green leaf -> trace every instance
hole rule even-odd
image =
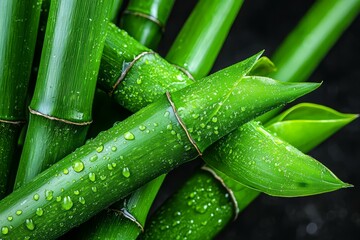
[[[276,133],[277,136],[291,143],[295,147],[301,149],[301,151],[307,152],[312,149],[340,129],[358,117],[356,114],[344,114],[327,107],[320,105],[309,103],[302,103],[291,108],[269,121],[266,125],[267,130]],[[309,134],[313,137],[308,138]]]
[[[253,121],[244,125],[230,134],[227,138],[220,141],[210,151],[206,152],[204,159],[211,166],[225,173],[234,179],[247,186],[256,190],[261,191],[270,195],[288,197],[312,195],[331,191],[350,186],[337,178],[332,172],[319,162],[303,153],[286,142],[273,135],[256,122]]]

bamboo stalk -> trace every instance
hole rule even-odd
[[[191,239],[213,239],[228,223],[236,218],[236,215],[258,196],[259,192],[244,186],[218,171],[206,167],[196,173],[173,195],[156,211],[149,223],[144,235],[140,239],[182,239],[186,238]],[[341,114],[331,109],[316,105],[306,104],[302,104],[294,107],[278,117],[267,127],[275,134],[281,134],[282,139],[298,147],[302,150],[309,150],[319,144],[326,139],[321,136],[324,132],[328,137],[353,120],[358,116],[349,114]],[[253,123],[251,122],[243,125],[243,139],[238,129],[236,134],[240,138],[238,143],[243,143],[245,155],[241,155],[246,159],[246,154],[251,154],[250,161],[259,159],[255,157],[265,150],[271,150],[266,152],[268,159],[274,159],[283,157],[281,152],[276,152],[274,149],[278,148],[277,143],[268,141],[268,137],[261,137],[261,131],[267,131],[263,129],[259,132],[252,127]],[[205,159],[214,158],[213,153],[217,154],[220,152],[212,148],[211,152],[205,156]],[[254,143],[261,140],[261,147],[249,143],[246,138],[256,138],[249,142]],[[293,126],[297,129],[302,126],[301,131],[285,131]],[[288,168],[287,170],[288,174],[297,174],[296,170]],[[303,109],[305,114],[300,115],[296,113],[299,109]],[[254,134],[245,134],[249,130]],[[234,140],[228,148],[233,147]],[[299,140],[303,143],[298,146]],[[310,114],[305,112],[310,110]],[[238,171],[240,176],[242,171]],[[272,181],[270,177],[267,181]],[[304,146],[312,146],[308,147],[302,148]],[[309,128],[307,131],[302,130]],[[222,155],[226,157],[229,155]]]
[[[203,76],[207,75],[211,69],[214,62],[221,48],[222,44],[225,40],[232,24],[244,0],[226,0],[228,1],[214,0],[209,5],[209,1],[203,0],[198,2],[193,12],[187,20],[190,24],[186,23],[177,37],[166,57],[167,60],[190,72],[195,79],[199,79]],[[205,14],[192,14],[197,12],[202,12]],[[207,62],[206,67],[200,66],[206,62]],[[225,13],[222,15],[217,13],[219,12]]]
[[[111,21],[115,23],[117,22],[117,20],[119,13],[120,10],[123,2],[123,0],[113,0],[113,4],[110,10],[109,19]]]
[[[1,237],[11,238],[15,236],[20,238],[31,237],[38,239],[50,239],[58,236],[81,223],[150,180],[189,160],[193,159],[215,141],[245,122],[259,114],[276,106],[281,105],[317,88],[320,84],[308,83],[282,83],[269,79],[245,75],[251,70],[259,57],[259,54],[210,76],[182,90],[167,95],[118,124],[99,135],[42,173],[32,181],[18,189],[0,202],[0,227],[9,230],[1,233]],[[219,118],[217,124],[212,121],[215,115]],[[12,216],[10,224],[8,216]],[[144,164],[150,167],[144,169]]]
[[[174,4],[174,0],[151,0],[146,1],[138,0],[130,0],[125,10],[121,19],[120,24],[121,28],[127,31],[128,33],[142,44],[154,50],[157,49],[159,43],[164,31],[167,20],[172,9]]]
[[[7,188],[10,181],[9,172],[12,165],[16,165],[13,158],[21,128],[25,120],[25,109],[27,92],[34,53],[36,39],[36,35],[39,21],[41,1],[37,0],[30,0],[25,2],[17,0],[4,0],[0,2],[0,97],[0,175],[0,199],[4,196]]]
[[[320,0],[315,3],[302,19],[292,33],[288,35],[275,54],[272,59],[277,67],[277,71],[270,75],[272,78],[284,81],[294,82],[305,81],[343,33],[360,12],[360,0],[341,1],[335,0]],[[261,116],[258,120],[265,122],[273,117],[281,110],[278,109]]]
[[[105,238],[130,239],[135,239],[143,230],[148,213],[158,191],[165,177],[161,175],[160,179],[155,179],[138,189],[131,195],[124,200],[114,204],[110,208],[117,211],[108,211],[95,218],[78,231],[81,239],[101,239]],[[222,18],[221,22],[217,24],[205,25],[208,29],[198,28],[193,29],[192,35],[180,33],[181,41],[177,40],[171,49],[178,49],[180,48],[184,50],[178,58],[173,57],[173,64],[182,65],[183,55],[191,55],[191,51],[201,55],[206,55],[206,51],[210,49],[220,49],[241,5],[239,1],[201,1],[197,4],[201,7],[196,7],[190,17],[183,27],[186,33],[191,26],[197,25],[198,22],[207,22],[209,13],[215,19]],[[205,74],[212,66],[214,61],[210,61],[204,58],[197,59],[189,57],[188,61],[196,61],[196,65],[197,69],[191,69],[199,72],[198,77],[205,77],[199,74]],[[206,40],[208,44],[206,48],[201,47],[199,50],[199,45],[187,45],[195,41],[194,38],[201,42]],[[209,42],[208,33],[214,34],[213,38]],[[185,69],[185,72],[192,74],[189,69]],[[194,62],[188,62],[187,65],[194,65]],[[202,6],[207,5],[206,14],[204,12],[205,8]],[[85,229],[92,229],[89,231],[82,231]],[[217,57],[214,53],[213,57]],[[209,9],[214,11],[209,12]]]
[[[321,59],[339,37],[356,15],[358,11],[358,3],[355,1],[350,2],[330,1],[319,1],[309,12],[304,18],[301,23],[288,37],[292,41],[286,41],[275,55],[280,63],[280,72],[276,72],[271,75],[284,81],[291,79],[298,81],[302,81],[306,79],[303,77],[309,75]],[[299,145],[300,148],[307,151],[314,147],[326,138],[337,129],[338,125],[335,129],[324,131],[313,137],[318,141],[304,145]],[[237,203],[241,206],[246,206],[253,197],[253,195],[246,192],[240,192],[238,199],[243,199]],[[294,58],[297,66],[294,68],[283,67],[287,64],[287,59],[291,62]],[[203,229],[203,234],[202,238],[208,236],[208,230],[213,228],[206,225]],[[325,34],[319,34],[321,30],[317,25],[327,24]],[[329,18],[328,15],[333,17],[338,8],[342,9],[338,13],[341,17],[334,19]],[[299,45],[305,47],[300,49],[295,56],[292,55],[293,51],[299,48]],[[299,66],[303,67],[309,63],[308,68],[301,69],[301,71],[297,71]],[[307,46],[312,42],[316,43],[314,49]],[[299,143],[299,139],[290,139],[294,143]],[[306,29],[307,34],[303,34],[302,29]],[[183,192],[177,197],[186,196]],[[314,54],[316,55],[315,59],[310,58]],[[342,23],[342,17],[345,17],[344,23]],[[331,28],[334,28],[334,34],[333,36]],[[299,44],[303,41],[309,44]],[[323,39],[330,39],[325,41],[323,46]],[[221,215],[217,220],[223,219]],[[317,131],[312,131],[309,136]],[[161,211],[166,211],[164,206]],[[185,227],[183,234],[187,231]],[[319,48],[319,55],[316,54]],[[286,132],[281,134],[286,136]],[[165,213],[160,213],[160,215],[165,215]],[[232,219],[229,215],[227,219]],[[172,209],[174,212],[176,209]]]
[[[84,0],[74,1],[69,0],[63,1],[56,0],[51,3],[39,72],[34,94],[29,107],[30,117],[28,129],[16,179],[15,188],[28,182],[38,174],[79,146],[85,141],[86,132],[91,121],[91,109],[96,83],[97,72],[100,64],[100,59],[104,43],[109,5],[104,1],[98,1],[94,4]]]

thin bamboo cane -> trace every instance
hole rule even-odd
[[[28,182],[38,174],[79,146],[84,142],[88,126],[91,122],[91,109],[96,83],[97,72],[100,64],[100,60],[106,33],[107,18],[110,6],[104,1],[98,1],[94,4],[84,0],[74,1],[69,0],[61,1],[56,0],[51,2],[39,73],[33,97],[29,107],[30,113],[30,120],[15,184],[15,189]]]
[[[164,31],[166,23],[174,4],[174,0],[150,0],[146,1],[138,0],[130,0],[127,7],[124,12],[122,17],[120,23],[121,28],[127,31],[128,33],[142,44],[154,50],[156,50]]]
[[[37,31],[39,22],[41,1],[37,0],[30,0],[25,2],[18,0],[5,0],[0,2],[0,97],[0,175],[0,199],[4,196],[10,179],[9,172],[12,165],[16,166],[13,157],[20,131],[25,121],[25,109],[27,92],[34,53]]]

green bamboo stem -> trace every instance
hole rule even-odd
[[[26,2],[15,0],[5,0],[0,2],[0,97],[0,175],[0,199],[4,196],[9,182],[9,170],[13,162],[14,151],[17,146],[17,141],[23,124],[25,120],[25,109],[27,92],[34,53],[37,32],[39,21],[41,1],[37,0],[31,0]]]
[[[272,59],[279,70],[271,76],[282,81],[297,82],[306,80],[320,62],[350,24],[359,13],[360,9],[360,0],[354,0],[342,1],[334,0],[321,0],[314,3],[314,5],[301,20],[295,30],[285,39],[272,58]]]
[[[16,179],[15,188],[28,182],[38,174],[79,146],[84,142],[88,125],[91,121],[91,109],[96,83],[97,73],[100,63],[100,59],[106,34],[107,18],[110,6],[104,1],[98,1],[94,3],[85,0],[73,1],[56,1],[51,2],[42,56],[35,91],[29,107],[30,111],[30,117],[28,129]]]
[[[360,0],[341,1],[335,0],[321,0],[316,2],[301,20],[295,29],[286,38],[280,46],[272,58],[278,70],[270,75],[272,78],[290,82],[298,82],[305,81],[324,57],[359,13],[360,9]],[[261,116],[258,120],[265,122],[273,117],[281,110],[278,109]]]
[[[212,239],[250,203],[257,197],[260,192],[253,190],[242,185],[222,173],[207,167],[198,171],[172,196],[158,209],[147,226],[145,233],[141,239],[157,239],[160,237],[164,239]],[[331,109],[316,105],[308,104],[301,104],[280,115],[268,128],[275,134],[280,133],[283,139],[293,144],[302,150],[311,150],[307,147],[302,149],[302,146],[310,146],[314,147],[325,139],[320,134],[326,133],[330,136],[347,124],[356,118],[356,115],[346,114],[341,114]],[[253,145],[244,144],[245,158],[247,153],[251,155],[257,154],[265,149],[273,149],[277,148],[277,143],[271,142],[262,142],[260,148]],[[249,143],[246,139],[249,136],[262,141],[268,138],[258,137],[254,137],[259,133],[252,131],[253,134],[244,134],[244,138],[238,140]],[[270,150],[272,151],[267,152],[269,159],[283,153]],[[310,131],[285,131],[293,126],[298,130],[300,126]],[[218,154],[219,151],[212,148],[206,158],[213,158],[213,153]],[[243,125],[243,131],[251,129],[252,122]],[[287,169],[290,174],[295,173],[296,175],[296,170]],[[302,144],[298,146],[298,139],[302,139]],[[303,110],[303,114],[300,115],[295,112]],[[241,136],[238,132],[236,136]],[[234,198],[229,197],[233,194]],[[311,115],[316,112],[315,116]],[[248,146],[252,146],[250,150]],[[256,142],[252,140],[250,142]]]
[[[128,33],[142,44],[152,49],[157,49],[159,43],[164,31],[167,20],[174,4],[174,0],[151,0],[146,1],[138,0],[130,0],[127,7],[124,12],[122,17],[120,23],[121,28],[127,31]]]
[[[110,211],[101,214],[101,217],[96,217],[92,223],[87,224],[84,228],[93,229],[90,231],[84,231],[80,230],[82,239],[103,239],[101,238],[135,239],[141,233],[142,229],[145,225],[145,221],[149,210],[164,179],[163,175],[160,179],[155,179],[137,190],[126,200],[126,204],[122,201],[110,207],[118,211]],[[182,56],[191,52],[195,52],[204,56],[209,49],[220,49],[229,30],[231,25],[235,19],[234,15],[240,9],[239,1],[231,1],[222,1],[220,10],[213,13],[212,18],[222,18],[222,22],[216,25],[206,25],[207,29],[197,28],[189,35],[185,38],[184,34],[181,35],[183,41],[178,41],[173,45],[171,49],[176,49],[180,48],[185,51],[177,58],[173,58],[173,64],[182,65],[183,60]],[[208,21],[204,14],[204,8],[198,6],[192,13],[192,17],[188,20],[184,26],[185,30],[199,23],[193,21]],[[192,69],[199,71],[198,77],[205,77],[199,74],[204,74],[213,66],[213,61],[203,58],[197,59],[189,57],[188,61],[196,61],[196,67],[199,69]],[[199,45],[185,47],[189,42],[194,41],[194,34],[198,41],[203,41],[208,38],[208,32],[214,34],[212,41],[208,41],[208,48],[199,47]],[[209,9],[215,9],[219,6],[220,2],[216,1],[206,3]],[[126,217],[122,214],[122,210],[126,210],[128,214]],[[128,204],[129,200],[137,207],[135,208]],[[204,0],[197,3],[202,7],[204,4]],[[188,65],[193,65],[193,62],[188,62]],[[135,218],[137,222],[135,222],[130,218]],[[214,53],[213,57],[217,57]],[[189,69],[184,70],[189,71]]]
[[[117,23],[117,20],[119,13],[120,10],[123,2],[123,0],[113,0],[113,4],[110,10],[109,19],[110,21],[115,23],[116,21]]]
[[[0,202],[0,226],[3,231],[0,236],[4,239],[31,237],[37,239],[50,239],[58,236],[81,223],[152,179],[195,157],[199,154],[196,149],[203,151],[215,141],[245,122],[263,112],[303,95],[320,85],[311,83],[282,83],[269,79],[255,77],[246,75],[251,69],[259,58],[259,54],[210,76],[184,89],[162,97],[156,102],[141,110],[124,121],[99,135],[42,173],[32,181],[18,189]],[[211,121],[216,114],[218,122]],[[202,128],[202,135],[197,129]],[[145,163],[150,168],[144,168]],[[194,146],[192,140],[196,141]],[[187,98],[182,97],[187,94]]]
[[[193,12],[178,35],[172,47],[166,57],[167,60],[190,72],[195,79],[199,79],[209,73],[216,58],[235,18],[244,0],[226,0],[228,1],[216,0],[210,2],[205,0],[200,0],[196,6]],[[203,62],[208,62],[205,67],[200,66]],[[204,14],[192,14],[196,12],[201,12]]]

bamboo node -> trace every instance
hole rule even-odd
[[[91,121],[84,122],[78,123],[80,122],[75,122],[68,120],[48,115],[45,114],[40,112],[33,109],[29,106],[28,108],[30,113],[36,115],[46,118],[50,120],[58,121],[61,122],[72,125],[83,126],[89,125],[92,123],[92,119]]]
[[[186,75],[192,80],[195,82],[195,79],[192,75],[187,69],[175,64],[171,64],[178,69]]]
[[[139,12],[137,12],[129,10],[125,10],[123,13],[124,16],[125,14],[141,17],[147,19],[151,21],[160,27],[161,31],[164,32],[165,32],[165,27],[160,21],[160,20],[155,17],[151,15]]]
[[[155,52],[150,51],[148,52],[143,52],[136,56],[126,67],[122,72],[120,76],[112,88],[112,89],[109,93],[110,96],[112,96],[112,95],[118,86],[125,78],[127,74],[136,62],[144,56],[150,54],[155,54]]]
[[[202,153],[197,145],[195,141],[191,136],[185,124],[182,120],[180,116],[179,116],[173,101],[172,102],[171,94],[167,91],[166,90],[166,95],[169,102],[173,110],[175,116],[181,126],[185,132],[189,140],[194,147],[197,151],[200,157],[201,155],[202,157]]]
[[[19,125],[25,123],[25,121],[14,121],[10,120],[0,119],[0,123],[6,123],[15,125]]]
[[[123,208],[119,209],[121,210],[109,208],[107,209],[110,211],[116,212],[114,213],[118,215],[122,215],[126,218],[133,222],[140,228],[141,232],[144,232],[144,228],[140,222],[138,221],[137,220],[125,207]]]
[[[233,221],[235,221],[237,218],[239,214],[239,209],[238,204],[236,200],[236,198],[232,190],[227,186],[222,178],[218,175],[217,175],[215,171],[205,165],[204,165],[200,168],[203,170],[208,172],[212,174],[215,179],[217,179],[228,192],[231,198],[235,208],[234,213],[234,217]]]

